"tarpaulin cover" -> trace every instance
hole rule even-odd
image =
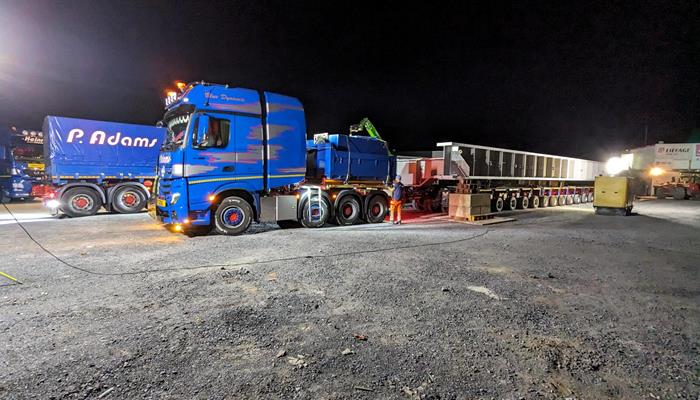
[[[47,174],[54,180],[63,177],[93,179],[98,178],[139,178],[155,176],[159,150],[166,133],[166,129],[151,126],[48,116],[44,120],[43,131],[45,136],[44,152],[47,163]]]

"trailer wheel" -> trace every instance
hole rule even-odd
[[[540,200],[540,207],[544,208],[549,207],[550,201],[550,196],[542,196]]]
[[[138,212],[142,210],[146,204],[145,196],[140,188],[132,185],[126,185],[118,188],[115,192],[112,198],[112,207],[116,212],[125,214]]]
[[[588,195],[588,202],[593,202],[594,200],[594,194],[593,192],[589,192]]]
[[[361,211],[361,207],[359,202],[356,197],[349,195],[350,196],[345,196],[339,200],[335,215],[336,214],[335,218],[338,225],[352,225],[356,223],[360,219]]]
[[[672,195],[673,199],[678,200],[684,200],[686,197],[686,189],[683,187],[674,187],[672,191]]]
[[[501,212],[503,209],[505,204],[503,198],[499,196],[495,200],[492,204],[492,210],[496,212]]]
[[[517,198],[512,196],[511,196],[505,200],[505,208],[508,210],[513,210],[517,209]]]
[[[518,204],[517,208],[520,209],[525,209],[529,208],[529,204],[530,202],[528,197],[524,196],[519,198],[518,199]]]
[[[374,195],[369,201],[367,205],[367,209],[365,213],[365,220],[370,223],[379,223],[383,222],[385,218],[388,211],[388,205],[385,197],[381,195]]]
[[[667,194],[664,188],[658,187],[655,190],[655,196],[658,200],[662,200],[666,198],[667,196]]]
[[[538,196],[532,196],[532,200],[530,203],[530,208],[538,208],[540,205],[540,197]]]
[[[303,204],[301,224],[305,227],[310,228],[318,228],[324,226],[328,220],[330,215],[330,208],[327,202],[324,198],[319,199],[317,195],[306,200]]]
[[[553,207],[557,206],[557,196],[549,196],[549,200],[548,205],[549,207]]]
[[[75,217],[90,216],[96,214],[98,210],[102,205],[101,199],[98,193],[93,189],[85,187],[78,187],[67,190],[63,195],[61,203],[63,203],[62,210],[64,213],[70,217]]]
[[[570,205],[574,203],[573,196],[574,195],[568,194],[565,199],[566,201],[566,205]]]
[[[251,223],[253,215],[252,206],[245,200],[236,196],[231,196],[222,200],[215,213],[215,219],[214,223],[215,229],[218,233],[226,235],[237,235],[247,230]]]

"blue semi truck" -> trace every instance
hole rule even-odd
[[[24,145],[24,141],[15,127],[11,128],[0,132],[0,201],[6,202],[12,200],[28,200],[33,198],[33,188],[35,182],[39,182],[43,173],[43,163],[40,162],[40,157],[36,161],[37,155],[35,152],[37,146],[29,144]],[[24,131],[27,137],[34,140],[38,140],[40,132],[32,131]]]
[[[199,82],[184,86],[180,93],[172,92],[166,100],[166,111],[161,125],[167,127],[167,135],[158,160],[158,176],[149,210],[153,217],[177,231],[200,233],[213,229],[222,234],[234,235],[244,232],[254,220],[276,222],[282,228],[298,226],[320,227],[331,221],[341,225],[349,225],[364,221],[371,223],[382,222],[387,214],[389,199],[386,186],[395,175],[395,157],[391,155],[385,142],[379,138],[344,134],[318,134],[307,140],[304,108],[298,99],[274,93]]]
[[[143,210],[147,203],[155,176],[159,150],[165,136],[166,129],[159,127],[51,116],[47,116],[44,121],[43,130],[44,134],[45,172],[53,191],[44,197],[44,203],[55,213],[61,212],[72,217],[93,215],[102,207],[112,212],[123,213],[133,213]]]

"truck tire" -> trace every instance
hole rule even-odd
[[[686,189],[683,187],[674,187],[672,191],[672,195],[673,199],[678,200],[684,200],[686,197]]]
[[[530,202],[529,198],[525,196],[521,197],[520,197],[516,200],[518,200],[517,208],[520,209],[525,209],[529,208]]]
[[[63,203],[61,210],[70,217],[75,217],[90,216],[96,214],[99,209],[102,205],[101,197],[95,190],[85,187],[76,187],[67,190],[61,197],[61,203]]]
[[[570,205],[574,204],[573,195],[569,194],[570,195],[566,195],[565,201],[566,199],[566,205]]]
[[[496,212],[500,212],[504,209],[505,203],[503,198],[499,196],[492,203],[492,211]]]
[[[655,196],[658,200],[662,200],[666,198],[667,196],[667,194],[664,188],[658,187],[655,190]]]
[[[231,196],[222,200],[215,213],[214,228],[218,233],[226,235],[237,235],[246,231],[250,225],[253,217],[253,213],[252,208],[246,200],[236,196]]]
[[[505,201],[505,208],[508,210],[513,210],[517,209],[517,198],[510,196]]]
[[[580,204],[581,202],[581,195],[579,194],[574,194],[573,197],[573,204]]]
[[[358,222],[360,218],[361,214],[361,206],[359,202],[356,197],[349,195],[341,198],[336,209],[335,218],[338,225],[352,225]]]
[[[551,207],[556,207],[558,204],[557,196],[550,196],[549,199],[549,204],[547,204]]]
[[[539,205],[541,208],[545,208],[549,206],[550,201],[550,197],[548,196],[541,196],[539,203]]]
[[[325,225],[329,218],[330,214],[330,207],[326,200],[323,198],[319,201],[318,196],[312,196],[311,198],[303,203],[301,224],[307,228],[319,228]]]
[[[538,208],[540,205],[540,197],[538,196],[532,196],[530,204],[530,208]]]
[[[558,206],[562,206],[566,205],[566,196],[562,195],[559,195],[557,199],[557,204]]]
[[[369,223],[379,223],[383,222],[385,218],[388,211],[388,206],[387,201],[385,197],[381,195],[372,196],[367,204],[367,209],[365,213],[365,220]]]
[[[127,214],[139,212],[145,207],[146,203],[145,195],[139,187],[131,185],[126,185],[118,188],[114,193],[111,200],[112,209],[118,213]]]

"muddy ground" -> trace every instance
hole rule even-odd
[[[113,399],[227,399],[250,398],[351,399],[368,398],[493,399],[698,399],[700,395],[700,202],[646,201],[635,205],[640,215],[629,217],[595,216],[589,204],[516,213],[517,222],[484,227],[453,223],[440,218],[415,218],[399,227],[385,224],[317,229],[280,230],[273,225],[256,227],[251,234],[238,237],[211,236],[192,238],[162,230],[145,214],[57,220],[42,214],[37,204],[10,204],[34,239],[71,266],[63,264],[34,244],[4,210],[0,211],[0,270],[23,281],[22,286],[0,277],[0,398]]]

